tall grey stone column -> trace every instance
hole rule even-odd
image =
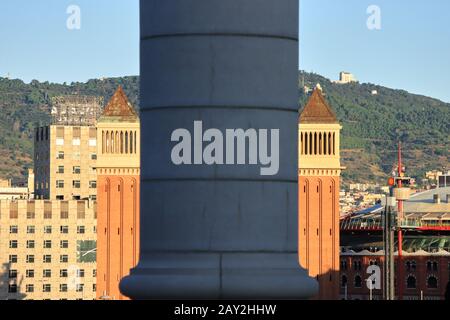
[[[142,132],[141,179],[141,256],[139,264],[121,283],[121,291],[133,299],[171,298],[309,298],[317,292],[317,285],[299,265],[297,251],[297,208],[298,34],[298,0],[141,0],[141,128]],[[246,156],[247,165],[193,164],[175,165],[171,157],[172,150],[177,143],[171,141],[172,132],[181,127],[192,133],[192,158],[208,142],[196,143],[202,131],[194,132],[194,121],[202,121],[203,132],[214,127],[225,135],[226,129],[269,129],[269,143],[271,129],[279,129],[279,172],[274,175],[261,175],[261,165],[248,164],[251,160]],[[204,163],[200,155],[195,161]],[[275,148],[273,139],[269,150]]]

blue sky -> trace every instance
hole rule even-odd
[[[318,73],[336,80],[340,71],[350,71],[362,82],[370,82],[438,98],[450,103],[450,0],[301,0],[300,21],[300,68]],[[20,0],[8,1],[0,1],[0,76],[10,75],[28,82],[33,79],[54,82],[86,81],[91,78],[137,75],[139,71],[139,0]],[[67,15],[66,10],[71,3],[81,7],[81,30],[68,30],[66,26]],[[381,30],[370,31],[365,24],[369,15],[366,12],[368,5],[379,5],[381,12]]]

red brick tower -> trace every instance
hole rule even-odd
[[[97,201],[98,223],[97,232],[98,236],[97,245],[97,298],[117,300],[128,299],[119,292],[119,281],[137,264],[139,255],[139,203],[140,181],[140,123],[138,117],[120,86],[105,109],[97,124],[98,145],[97,174]]]
[[[341,166],[340,161],[339,137],[341,128],[334,113],[325,100],[320,89],[316,88],[302,111],[299,122],[299,246],[300,264],[309,271],[309,275],[318,279],[320,289],[318,299],[337,299],[339,294],[339,199]]]

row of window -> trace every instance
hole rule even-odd
[[[427,271],[438,271],[438,262],[434,261],[427,261],[426,265]],[[407,271],[416,271],[417,267],[416,261],[406,261],[405,266]],[[361,271],[362,269],[362,264],[360,260],[357,260],[353,261],[353,270],[356,271]],[[342,260],[341,263],[341,270],[345,270],[344,271],[348,270],[347,260]],[[378,265],[378,261],[374,260],[373,260],[368,264],[373,265]],[[449,265],[449,271],[450,269],[450,263]]]
[[[26,256],[26,263],[35,263],[35,255],[31,254],[30,254]],[[43,255],[43,263],[51,263],[52,261],[52,255]],[[68,255],[60,255],[60,263],[68,263],[69,257]],[[10,255],[10,260],[15,261],[17,261],[17,256],[13,255]]]
[[[65,186],[65,181],[63,180],[56,180],[56,188],[59,189],[63,189]],[[81,187],[81,181],[79,180],[73,180],[72,183],[72,188],[76,189],[80,189]],[[89,181],[89,188],[94,189],[98,188],[97,187],[97,181],[95,180],[91,180],[93,181]]]
[[[35,240],[27,240],[26,244],[26,248],[29,249],[33,249],[36,247],[35,244]],[[50,240],[44,240],[43,243],[43,248],[46,249],[51,249],[52,247],[52,241]],[[60,248],[62,249],[66,249],[69,247],[69,243],[68,240],[60,240]],[[16,240],[11,240],[9,246],[13,249],[18,247],[18,241]]]
[[[17,284],[10,284],[8,287],[8,293],[18,293],[18,288]],[[43,284],[42,288],[42,292],[47,293],[53,292],[52,291],[52,289],[51,284]],[[35,292],[35,288],[34,284],[27,284],[25,290],[28,293],[33,293]],[[59,292],[68,292],[68,285],[66,284],[60,284],[59,287]],[[75,289],[76,292],[84,292],[84,284],[76,284]],[[92,288],[93,292],[96,292],[96,283],[95,285],[94,283]]]
[[[56,138],[55,142],[56,146],[64,146],[65,144],[65,139],[63,138]],[[97,140],[93,138],[91,138],[90,140],[89,138],[87,145],[90,147],[96,147],[97,145]],[[81,139],[79,138],[75,138],[73,139],[72,140],[72,145],[75,146],[81,146]]]
[[[406,288],[409,289],[416,289],[417,287],[417,281],[416,279],[413,275],[409,275],[406,280]],[[433,275],[432,275],[427,278],[427,288],[432,289],[437,289],[438,287],[438,279]],[[354,278],[354,283],[353,281],[354,288],[362,288],[363,286],[363,280],[361,276],[357,274]],[[342,275],[341,280],[341,287],[343,287],[344,288],[348,286],[348,279],[346,275]]]
[[[16,225],[11,225],[10,228],[10,234],[18,234],[19,232],[19,227]],[[36,227],[34,226],[27,226],[27,234],[35,234],[36,232]],[[86,227],[81,225],[77,226],[77,233],[80,234],[84,234],[86,231]],[[63,234],[68,234],[69,232],[69,226],[60,226],[60,233]],[[52,234],[53,228],[52,226],[44,226],[43,231],[46,234]],[[96,226],[94,226],[94,234],[96,231]]]
[[[17,206],[16,208],[11,208],[10,211],[10,219],[19,219],[19,214]],[[48,211],[51,209],[44,211],[44,213],[43,218],[47,220],[53,219],[54,215],[52,211]],[[59,214],[60,219],[69,219],[69,212],[67,208],[65,211],[61,210]],[[27,219],[31,220],[36,219],[36,212],[34,211],[27,211],[26,215],[26,219]],[[82,209],[77,211],[77,216],[76,216],[78,220],[85,219],[86,215],[84,209],[83,211]],[[56,199],[59,200],[64,200],[64,196],[57,195]],[[91,201],[92,200],[96,200],[96,196],[90,196]],[[75,200],[80,200],[79,198],[75,198],[77,196],[74,196],[74,201]]]
[[[63,151],[58,151],[56,157],[57,160],[64,160],[65,158],[65,152]],[[77,160],[79,160],[81,155],[79,152],[75,152],[73,155],[73,158]],[[97,160],[97,154],[95,153],[91,153],[90,157],[92,161],[93,160]]]
[[[83,269],[79,269],[75,270],[75,277],[80,278],[84,278],[85,276],[85,270]],[[12,270],[9,270],[9,279],[17,279],[18,277],[18,271],[14,269],[10,269]],[[35,276],[35,270],[33,269],[27,269],[26,272],[26,278],[34,278]],[[61,278],[65,278],[69,277],[69,270],[67,269],[60,269],[60,276]],[[52,270],[48,269],[44,269],[43,272],[43,278],[51,278],[52,276]],[[92,275],[92,277],[96,277],[97,275],[96,271],[94,268]]]
[[[106,131],[102,131],[102,153],[117,154],[137,154],[137,131]]]
[[[35,140],[40,141],[49,140],[50,129],[47,125],[46,127],[42,127],[36,128],[35,136]],[[62,126],[56,128],[56,138],[59,139],[63,139],[65,135],[66,128]],[[81,137],[81,127],[73,127],[72,130],[72,137],[75,141],[75,139],[80,139]],[[89,139],[92,140],[96,140],[96,132],[97,132],[96,128],[92,127],[90,128],[89,129]]]
[[[303,155],[336,155],[336,148],[335,144],[336,138],[336,134],[329,132],[317,132],[313,133],[301,132],[300,141],[301,139],[300,153]]]

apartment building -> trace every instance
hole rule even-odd
[[[22,200],[0,200],[0,300],[24,300],[74,300],[81,299],[88,300],[95,299],[96,293],[96,256],[97,222],[96,203],[92,201]]]

